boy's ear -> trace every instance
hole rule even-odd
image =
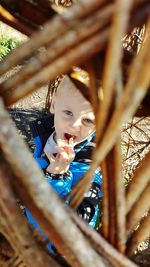
[[[53,97],[50,108],[50,113],[54,114],[55,112],[55,99]]]

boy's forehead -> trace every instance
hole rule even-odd
[[[60,106],[60,102],[63,106],[64,103],[68,108],[71,108],[72,106],[79,111],[83,113],[91,113],[93,117],[93,109],[91,103],[83,96],[78,88],[74,84],[70,79],[68,76],[64,76],[57,89],[56,96]]]
[[[76,105],[78,108],[80,104],[80,106],[83,112],[83,108],[85,112],[93,112],[93,110],[92,106],[90,102],[83,94],[73,81],[66,75],[67,76],[64,76],[57,89],[56,94],[57,101],[59,101],[64,104],[66,103],[70,105]]]
[[[68,76],[64,76],[57,89],[58,94],[61,92],[67,90],[65,89],[74,90],[79,90],[77,88],[72,82]]]

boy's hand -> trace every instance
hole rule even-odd
[[[54,174],[62,174],[66,172],[67,172],[71,162],[72,162],[75,156],[74,147],[73,138],[70,138],[68,142],[64,140],[57,140],[58,146],[54,148],[56,149],[58,153],[57,152],[56,158],[53,154],[45,152],[47,153],[45,153],[50,162],[50,164],[47,168],[47,171]]]

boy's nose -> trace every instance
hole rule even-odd
[[[74,128],[75,131],[80,131],[81,124],[80,120],[75,120],[77,121],[73,121],[71,124],[71,127]]]

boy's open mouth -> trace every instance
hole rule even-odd
[[[66,133],[64,134],[65,140],[69,141],[71,137],[72,139],[73,137],[73,142],[75,140],[76,136],[75,135],[71,135],[71,134]]]

